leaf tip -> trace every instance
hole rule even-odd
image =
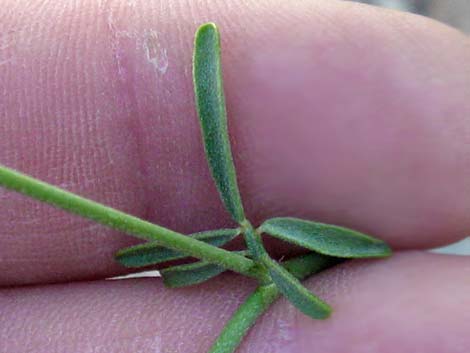
[[[316,313],[316,315],[314,318],[318,320],[324,320],[328,319],[331,315],[333,311],[330,305],[323,303],[323,311],[321,312]]]
[[[122,265],[126,266],[126,249],[121,249],[114,253],[114,259]]]
[[[383,257],[388,257],[392,255],[393,254],[393,250],[391,248],[387,243],[383,242]]]
[[[217,25],[213,22],[208,22],[199,26],[197,30],[195,35],[196,41],[200,38],[206,35],[212,35],[219,36],[219,31]]]
[[[206,22],[199,26],[198,30],[196,31],[198,32],[206,30],[213,30],[217,31],[217,25],[213,22]]]

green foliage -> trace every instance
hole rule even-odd
[[[284,218],[274,218],[266,221],[257,229],[260,231],[281,239],[317,252],[326,255],[345,258],[385,257],[391,255],[391,250],[385,242],[356,231],[337,226],[314,222],[293,218],[286,217]]]
[[[221,266],[203,261],[198,261],[200,262],[176,266],[162,270],[161,273],[164,283],[167,287],[175,288],[199,284],[224,272],[225,268]]]
[[[215,183],[224,204],[231,216],[241,227],[236,229],[223,229],[198,233],[187,236],[66,191],[0,165],[0,185],[67,211],[150,242],[121,250],[116,255],[117,260],[127,267],[141,267],[191,256],[201,261],[167,268],[161,271],[164,282],[168,287],[180,287],[201,283],[228,270],[257,279],[260,286],[235,313],[212,348],[210,353],[229,353],[234,351],[246,333],[256,320],[280,294],[284,295],[292,304],[305,314],[316,319],[325,319],[331,314],[331,308],[305,288],[299,281],[312,274],[341,262],[343,258],[385,257],[391,254],[390,248],[382,241],[352,230],[341,227],[292,218],[275,218],[265,221],[258,229],[254,229],[245,217],[238,186],[228,133],[220,54],[220,36],[217,28],[212,22],[201,26],[196,33],[193,60],[193,79],[196,103],[206,156]],[[262,232],[315,251],[280,264],[272,259],[264,247],[261,236]],[[229,251],[219,248],[239,234],[243,234],[248,250],[237,252]]]
[[[315,319],[325,319],[331,314],[331,309],[328,304],[327,304],[314,295],[307,289],[290,273],[276,262],[270,259],[266,259],[265,263],[268,267],[269,274],[280,292],[298,309],[305,314]]]
[[[283,263],[282,262],[282,266],[295,277],[299,280],[304,279],[311,275],[338,264],[344,261],[343,259],[327,256],[313,252],[308,254],[298,256]]]
[[[228,322],[211,348],[209,353],[230,353],[235,350],[249,330],[255,323],[257,319],[261,316],[280,295],[278,288],[275,284],[260,285],[244,302],[236,311]],[[311,275],[322,271],[335,265],[341,260],[331,257],[315,253],[309,253],[284,262],[282,266],[299,280],[301,280]]]
[[[264,313],[279,296],[279,292],[274,284],[271,285],[259,286],[243,303],[232,316],[211,348],[209,353],[230,353],[234,352],[251,327],[255,324],[256,320]]]
[[[220,53],[220,35],[214,23],[208,23],[199,27],[195,37],[193,61],[193,78],[196,106],[202,132],[206,155],[216,186],[227,209],[235,221],[242,222],[245,218],[244,212],[238,187],[228,134],[225,101],[223,87]]]
[[[150,242],[122,249],[116,253],[115,258],[119,262],[124,266],[130,268],[135,268],[158,264],[169,261],[185,258],[187,256],[180,252],[161,246],[156,242]],[[189,237],[199,240],[211,245],[219,247],[224,245],[240,234],[240,229],[220,229],[212,231],[207,231],[190,234]]]

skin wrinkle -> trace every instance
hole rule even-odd
[[[127,28],[126,13],[122,14],[119,10],[123,8],[118,8],[115,15],[112,8],[104,11],[107,16],[107,21],[111,39],[111,46],[117,67],[118,81],[117,87],[118,89],[118,101],[121,101],[128,116],[127,119],[126,127],[130,132],[136,148],[138,171],[143,179],[148,174],[147,169],[147,165],[143,159],[143,148],[142,141],[144,127],[141,119],[139,115],[140,111],[138,96],[136,92],[136,68],[132,60],[128,58],[128,52],[132,52],[132,44],[133,44],[131,32],[118,28],[120,27]],[[149,210],[150,200],[145,197],[144,204],[144,209]],[[144,196],[149,194],[145,183],[141,183],[139,187],[145,189]],[[115,19],[119,16],[119,20]]]

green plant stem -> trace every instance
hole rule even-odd
[[[171,249],[160,246],[157,242],[145,242],[147,243],[137,245],[122,249],[115,254],[115,259],[123,265],[130,268],[142,267],[156,264],[160,264],[164,262],[185,258],[186,255]],[[188,236],[214,246],[220,247],[226,244],[240,234],[240,228],[235,229],[222,229],[195,233],[189,234]]]
[[[261,236],[253,227],[249,221],[246,219],[239,223],[240,224],[245,241],[248,248],[254,260],[260,262],[263,257],[269,256],[263,245],[262,241]]]
[[[275,284],[270,284],[259,286],[239,307],[228,322],[212,346],[208,353],[230,353],[234,352],[255,322],[270,306],[281,294]],[[297,278],[301,280],[306,278],[313,274],[333,266],[344,260],[313,253],[297,257],[284,263],[283,266]]]
[[[250,328],[253,326],[256,321],[270,306],[279,296],[279,292],[277,288],[274,284],[263,286],[259,286],[246,300],[237,310],[230,319],[209,351],[209,353],[233,353],[245,336]]]
[[[226,268],[239,273],[260,279],[265,277],[265,273],[251,260],[243,256],[213,246],[143,220],[136,217],[66,191],[6,167],[0,165],[0,185],[69,212],[92,220],[115,229],[135,236],[139,238],[158,242],[163,246],[173,249],[202,260],[220,265]]]

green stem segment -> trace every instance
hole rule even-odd
[[[11,169],[0,165],[0,185],[69,212],[92,220],[115,229],[135,236],[139,238],[158,242],[163,246],[176,250],[205,261],[216,264],[233,271],[256,278],[261,278],[265,275],[253,261],[243,256],[224,250],[138,218],[104,205],[84,198]]]
[[[122,249],[115,255],[116,260],[125,266],[131,268],[142,267],[156,264],[160,264],[169,261],[185,258],[187,255],[174,250],[163,247],[155,242],[148,242],[146,243]],[[188,236],[214,246],[221,247],[239,235],[240,229],[222,229],[189,234]]]
[[[261,262],[263,257],[269,257],[269,256],[263,245],[261,237],[259,233],[254,229],[249,221],[245,219],[240,223],[243,235],[247,246],[253,258],[256,262]]]
[[[280,295],[278,288],[273,284],[261,286],[256,289],[237,310],[228,322],[208,353],[230,353],[234,352],[250,329],[254,325],[256,321],[270,306]],[[302,280],[313,274],[337,264],[343,260],[313,253],[307,255],[303,255],[291,260],[284,262],[283,267],[293,274],[297,279]]]
[[[209,353],[233,353],[245,336],[250,328],[254,325],[256,321],[270,306],[279,296],[278,288],[273,284],[265,286],[261,286],[256,289],[237,310],[228,322],[209,351]]]

